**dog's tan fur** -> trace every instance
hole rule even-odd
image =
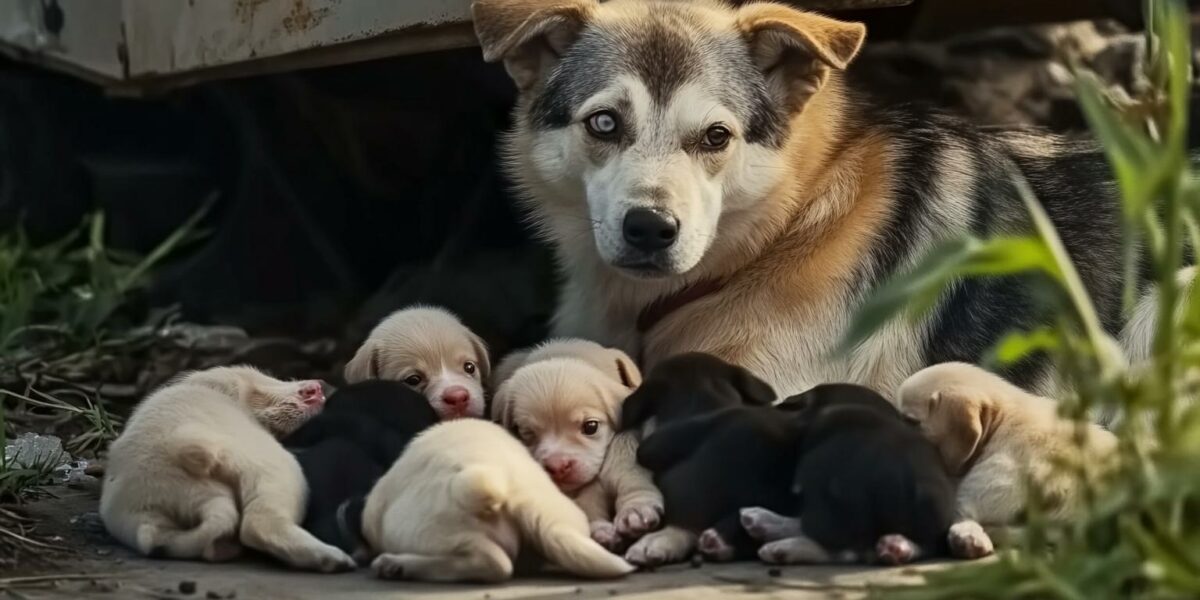
[[[417,306],[397,311],[379,323],[345,367],[344,376],[349,384],[369,379],[384,379],[400,381],[424,394],[442,419],[462,417],[483,417],[486,407],[484,392],[490,373],[490,360],[485,344],[453,314],[441,308]],[[465,408],[447,401],[447,392],[454,389],[466,390],[468,397]]]
[[[522,445],[496,424],[482,420],[464,419],[441,423],[420,434],[369,494],[363,514],[363,534],[371,548],[378,554],[371,566],[380,577],[440,581],[498,582],[509,579],[522,541],[531,542],[552,562],[579,576],[601,578],[620,577],[634,568],[590,539],[587,520],[581,509],[562,494]]]
[[[559,339],[507,356],[497,368],[497,381],[501,384],[493,399],[493,419],[519,436],[542,465],[568,458],[577,464],[567,480],[558,482],[559,488],[572,496],[588,516],[593,538],[612,550],[658,525],[663,508],[663,498],[653,483],[651,474],[636,463],[637,435],[633,432],[617,433],[620,426],[620,409],[624,400],[641,382],[641,373],[626,353],[584,340]],[[589,420],[598,421],[598,429],[592,436],[581,433],[581,424]]]
[[[162,554],[174,558],[203,558],[214,562],[238,556],[241,544],[263,551],[296,568],[330,571],[354,568],[354,561],[341,550],[321,542],[300,528],[307,492],[300,466],[273,436],[290,433],[320,409],[319,402],[305,402],[300,391],[320,382],[282,382],[249,367],[223,367],[189,374],[150,395],[133,412],[122,435],[110,447],[99,512],[112,536],[145,554]]]
[[[970,521],[985,526],[1008,526],[1023,511],[1028,493],[1024,482],[1029,480],[1044,501],[1047,517],[1068,520],[1079,506],[1081,482],[1074,472],[1085,464],[1089,475],[1100,478],[1115,460],[1117,441],[1112,433],[1091,423],[1083,424],[1058,416],[1056,401],[1027,393],[998,376],[966,363],[946,363],[926,368],[905,381],[897,392],[902,412],[918,420],[925,435],[936,445],[947,469],[958,479],[957,508],[959,521],[951,531],[951,548],[967,556],[990,551],[991,544],[977,537],[983,531]]]

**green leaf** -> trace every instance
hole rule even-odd
[[[1056,350],[1061,347],[1061,342],[1058,332],[1051,328],[1041,328],[1031,331],[1014,331],[1006,334],[996,345],[984,361],[992,365],[1003,367],[1012,365],[1038,352]]]

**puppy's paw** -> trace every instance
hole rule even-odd
[[[354,570],[358,566],[353,558],[338,548],[325,544],[315,544],[300,549],[291,554],[290,563],[297,568],[325,573],[334,573]]]
[[[735,550],[733,546],[726,542],[720,534],[714,529],[711,528],[704,531],[700,536],[698,540],[698,547],[699,551],[705,558],[720,562],[729,561],[734,558]]]
[[[614,524],[608,521],[600,520],[596,520],[589,523],[591,538],[610,552],[619,552],[622,546],[624,541]]]
[[[739,519],[743,528],[752,539],[762,542],[770,542],[801,535],[800,520],[794,518],[781,515],[767,509],[759,507],[742,508],[739,512]]]
[[[655,530],[659,527],[664,509],[662,503],[658,501],[641,501],[634,503],[629,503],[621,508],[614,519],[616,530],[623,536],[630,538],[639,538],[647,533]]]
[[[243,549],[235,535],[231,537],[224,537],[215,539],[203,550],[203,559],[210,562],[226,562],[234,559],[240,556]]]
[[[900,565],[909,563],[917,557],[918,553],[917,546],[903,535],[893,534],[882,536],[878,541],[876,547],[876,556],[882,563],[890,565]]]
[[[401,556],[392,554],[381,554],[372,561],[371,568],[374,573],[378,578],[385,579],[403,579],[405,571],[405,562]]]
[[[693,548],[694,542],[692,535],[669,530],[650,533],[636,542],[625,554],[625,558],[628,562],[640,566],[653,566],[681,562],[688,558]]]
[[[948,534],[948,542],[952,557],[963,559],[978,559],[994,553],[994,546],[992,541],[979,523],[971,520],[967,520],[952,524]]]
[[[763,545],[759,550],[758,555],[763,562],[770,564],[784,565],[795,564],[820,564],[833,562],[834,558],[818,544],[807,537],[799,536],[771,542]]]

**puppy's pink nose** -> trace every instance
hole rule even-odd
[[[301,400],[308,405],[322,405],[325,401],[325,396],[322,382],[314,380],[303,383],[300,388],[299,393]]]
[[[550,457],[543,462],[543,467],[555,482],[561,482],[569,477],[572,473],[575,467],[576,463],[575,459],[560,457]]]
[[[453,386],[445,390],[442,395],[442,400],[448,407],[458,410],[465,410],[470,400],[470,394],[468,390],[461,386]]]

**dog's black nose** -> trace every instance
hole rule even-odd
[[[678,219],[668,213],[644,208],[636,208],[627,212],[623,224],[623,237],[628,244],[636,249],[648,252],[662,250],[671,246],[678,238],[679,224]]]

